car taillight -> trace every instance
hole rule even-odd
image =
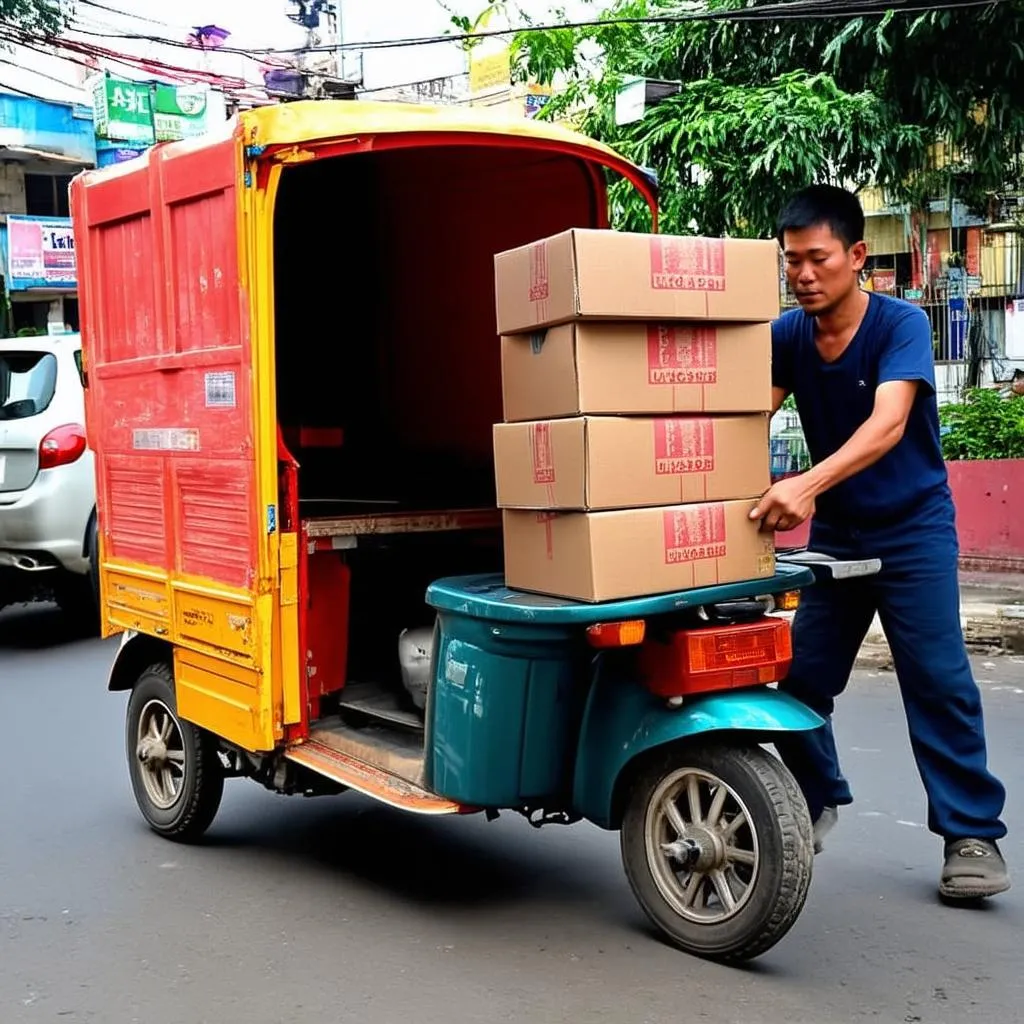
[[[45,436],[40,444],[39,455],[39,469],[48,469],[72,463],[82,456],[87,446],[85,428],[77,424],[68,424],[54,429]]]
[[[640,661],[648,688],[659,696],[678,697],[704,692],[766,684],[785,678],[792,663],[792,643],[789,623],[779,618],[767,618],[751,623],[680,631],[671,635],[665,642],[657,641],[645,645]]]

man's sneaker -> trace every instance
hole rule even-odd
[[[966,838],[947,842],[945,848],[945,860],[939,887],[940,895],[948,899],[974,900],[992,896],[1007,891],[1011,885],[1005,862],[996,843],[988,840]]]
[[[824,847],[823,842],[826,835],[834,828],[838,821],[838,809],[833,806],[826,806],[820,815],[813,823],[814,853],[821,853]]]

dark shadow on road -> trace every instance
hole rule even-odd
[[[72,623],[53,603],[37,603],[28,605],[15,605],[0,611],[0,649],[17,650],[42,650],[80,641],[87,638],[87,634],[79,627]]]
[[[495,824],[493,833],[454,819],[428,819],[393,810],[350,794],[326,798],[319,808],[307,804],[242,825],[236,812],[233,823],[211,832],[203,844],[206,849],[238,855],[272,852],[286,860],[290,870],[326,868],[340,886],[360,882],[391,895],[426,905],[455,909],[518,902],[550,902],[552,908],[573,904],[617,903],[628,891],[613,852],[582,843],[574,855],[574,843],[535,841],[533,831],[518,830],[513,822]]]
[[[251,808],[233,807],[229,819],[213,829],[200,845],[205,855],[225,856],[265,873],[268,855],[274,860],[271,869],[322,887],[325,899],[348,899],[361,890],[408,902],[447,919],[465,914],[517,912],[536,922],[538,938],[543,937],[545,915],[591,918],[596,928],[613,928],[630,943],[630,935],[640,948],[649,942],[674,950],[636,904],[621,869],[616,844],[597,842],[584,832],[587,826],[551,827],[540,837],[505,814],[495,825],[481,827],[482,818],[470,821],[416,817],[349,794],[304,806],[299,802],[256,818]],[[769,978],[787,973],[762,960],[729,968],[718,965],[724,977],[733,969],[753,977]]]

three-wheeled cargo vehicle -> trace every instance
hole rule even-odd
[[[405,811],[436,816],[519,811],[536,824],[582,820],[620,831],[625,870],[641,905],[666,936],[688,952],[725,960],[758,956],[785,934],[801,910],[812,874],[812,833],[805,804],[790,775],[762,745],[781,731],[816,729],[819,718],[769,685],[784,675],[791,655],[787,622],[767,612],[814,578],[807,566],[781,564],[773,579],[590,606],[512,591],[502,581],[501,523],[495,505],[491,424],[501,419],[500,365],[494,315],[493,254],[572,227],[607,227],[609,177],[626,182],[657,205],[650,178],[607,148],[551,124],[493,121],[464,110],[337,102],[300,102],[243,113],[218,136],[158,146],[136,161],[78,177],[71,189],[79,264],[89,440],[96,453],[102,618],[105,635],[124,633],[108,686],[129,693],[126,733],[128,764],[138,806],[154,831],[177,840],[197,837],[213,822],[227,776],[247,776],[278,792],[314,794],[353,790]],[[654,678],[639,669],[642,652],[667,651]]]

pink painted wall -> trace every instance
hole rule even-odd
[[[958,529],[962,558],[994,568],[1017,568],[1024,559],[1024,460],[956,461],[947,463],[951,487],[956,505]],[[777,547],[781,549],[806,546],[810,524],[804,524],[801,528],[777,535]]]
[[[947,464],[957,512],[957,522],[962,558],[976,560],[1011,561],[1024,559],[1024,460],[954,461]]]

